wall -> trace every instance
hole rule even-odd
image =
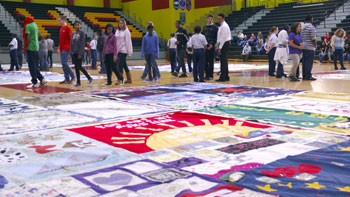
[[[104,7],[104,0],[74,0],[74,5],[77,6],[81,6],[98,7]],[[50,4],[61,5],[67,5],[67,0],[31,0],[31,3]],[[110,0],[110,3],[111,7],[116,8],[121,8],[121,1],[123,0]],[[4,0],[4,1],[23,2],[23,0]]]

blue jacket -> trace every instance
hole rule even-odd
[[[151,54],[155,56],[157,59],[159,56],[159,40],[157,35],[156,34],[152,34],[152,35],[147,34],[143,37],[142,44],[141,53],[141,57],[144,57],[146,55]]]

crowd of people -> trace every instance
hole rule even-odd
[[[131,74],[127,64],[127,57],[132,56],[133,50],[131,34],[124,19],[119,20],[118,27],[108,24],[105,28],[105,33],[100,30],[89,40],[82,29],[80,21],[74,21],[74,33],[67,23],[65,16],[59,16],[57,23],[61,26],[57,53],[60,55],[64,78],[59,84],[71,84],[75,82],[74,86],[81,86],[80,71],[88,78],[88,86],[92,83],[93,79],[83,66],[83,62],[91,65],[92,69],[97,69],[97,61],[99,56],[100,64],[100,74],[107,74],[107,82],[105,86],[112,85],[112,73],[117,77],[116,85],[122,85],[126,83],[132,83]],[[172,76],[181,78],[188,77],[185,61],[187,57],[188,72],[193,74],[193,82],[204,82],[214,79],[214,60],[218,56],[220,60],[220,77],[215,81],[222,82],[229,81],[228,68],[228,54],[232,38],[230,28],[226,22],[224,14],[219,14],[217,18],[219,26],[214,25],[214,15],[207,15],[207,23],[204,27],[196,26],[191,34],[184,29],[181,21],[176,21],[175,26],[177,31],[171,34],[167,45],[169,52]],[[287,25],[280,31],[278,27],[273,26],[269,32],[268,38],[264,40],[262,33],[258,32],[256,37],[253,33],[249,38],[240,31],[232,41],[243,47],[242,53],[243,61],[247,61],[254,46],[258,55],[268,54],[269,63],[269,76],[276,76],[276,78],[288,77],[290,81],[300,81],[299,66],[302,62],[302,80],[317,80],[311,75],[317,45],[315,28],[312,24],[314,18],[309,14],[303,22]],[[54,41],[48,36],[44,37],[38,33],[38,29],[33,18],[22,15],[18,18],[23,24],[23,42],[17,35],[13,34],[9,45],[11,61],[10,71],[21,69],[22,61],[22,48],[24,49],[33,83],[26,88],[35,88],[43,86],[47,83],[40,71],[46,71],[53,66],[52,56],[55,45]],[[158,81],[161,77],[156,60],[159,56],[159,40],[153,22],[147,22],[147,31],[142,40],[141,56],[146,62],[145,68],[141,78],[146,81]],[[350,62],[349,46],[350,38],[343,29],[338,29],[332,37],[328,32],[323,39],[320,49],[319,57],[320,63],[327,57],[331,60],[332,53],[335,70],[339,68],[336,61],[340,59],[341,69],[345,69],[344,64],[344,58]],[[284,66],[290,58],[292,62],[292,67],[289,77],[284,72]],[[75,67],[75,74],[68,63],[70,57]],[[126,81],[123,75],[124,70],[126,74]],[[181,69],[183,74],[179,75]]]

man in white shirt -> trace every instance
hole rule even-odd
[[[218,22],[220,26],[218,32],[218,36],[217,40],[220,58],[220,65],[221,63],[220,70],[221,74],[219,79],[215,81],[219,82],[223,82],[231,80],[230,79],[228,73],[228,55],[230,42],[232,38],[231,33],[230,27],[228,25],[225,21],[225,15],[223,14],[219,14],[218,17]]]
[[[242,51],[242,56],[243,62],[249,61],[248,60],[249,56],[251,53],[251,47],[248,42],[247,44],[246,42],[246,44]]]
[[[14,71],[14,67],[16,67],[17,72],[19,70],[18,61],[18,57],[17,53],[18,43],[16,38],[17,36],[16,34],[12,34],[12,39],[10,43],[9,44],[10,51],[11,65],[9,71]]]
[[[97,37],[98,36],[94,35],[92,40],[90,42],[91,51],[92,65],[92,69],[96,69],[97,59]]]
[[[168,42],[167,46],[169,50],[169,55],[171,67],[171,73],[174,73],[177,66],[177,63],[176,58],[177,58],[176,54],[177,44],[176,46],[177,39],[175,38],[175,34],[173,33],[171,33],[171,37],[168,41]]]

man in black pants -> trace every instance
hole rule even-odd
[[[177,77],[180,70],[180,68],[182,68],[183,74],[178,77],[187,77],[186,73],[185,60],[184,60],[186,53],[187,44],[188,40],[187,31],[182,26],[182,22],[178,20],[175,24],[177,29],[178,29],[176,32],[177,43],[176,41],[177,49],[177,58],[178,66],[173,74],[173,75]]]
[[[206,52],[206,56],[205,71],[206,76],[205,80],[213,80],[214,64],[215,50],[215,46],[217,39],[218,28],[217,27],[213,22],[213,14],[212,16],[211,14],[207,16],[207,25],[205,25],[203,29],[203,33],[205,36],[208,43]]]
[[[230,79],[228,73],[228,56],[230,41],[232,39],[230,27],[228,25],[225,21],[225,15],[223,14],[219,14],[218,17],[218,22],[220,26],[218,31],[217,42],[219,46],[220,64],[221,64],[220,69],[221,74],[219,79],[215,81],[219,82],[223,82],[231,80]]]

